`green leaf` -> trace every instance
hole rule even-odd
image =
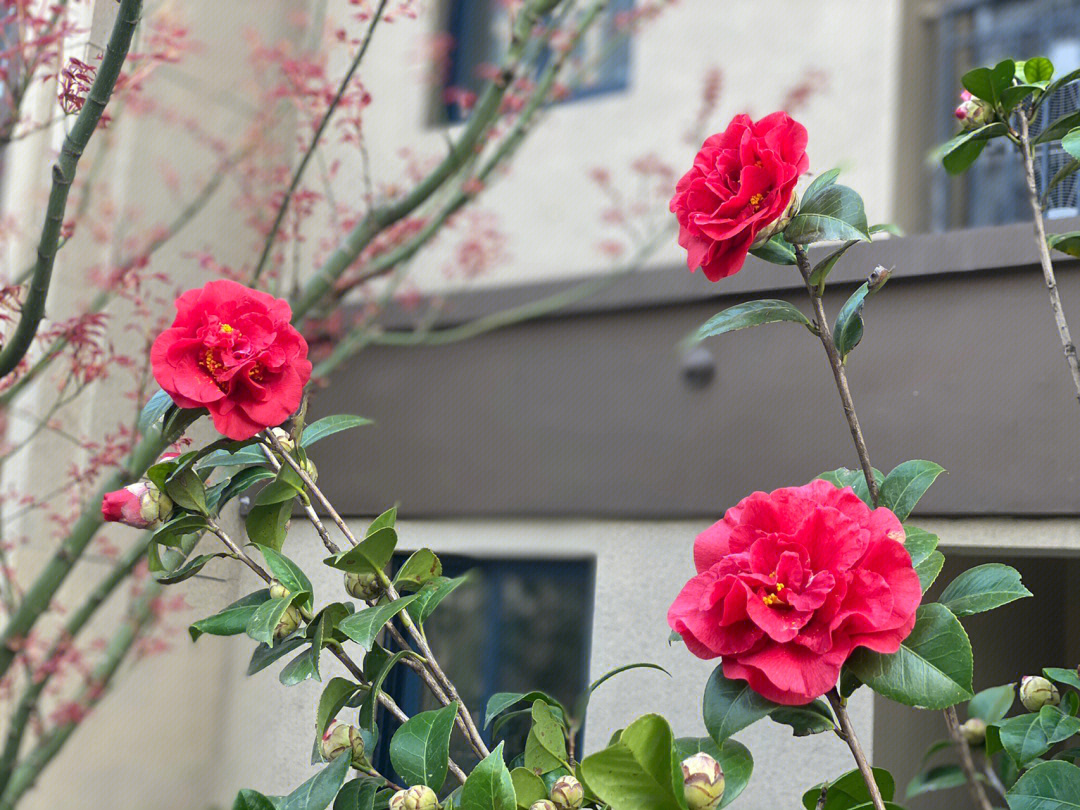
[[[554,770],[560,766],[569,768],[564,727],[556,717],[548,703],[540,698],[533,702],[531,713],[533,724],[526,741],[524,765],[528,768],[544,773]]]
[[[1043,706],[1039,713],[1039,723],[1050,744],[1056,744],[1070,738],[1080,731],[1080,718],[1071,715],[1054,706]]]
[[[460,803],[454,806],[462,810],[516,810],[516,800],[513,781],[503,759],[503,745],[501,742],[491,754],[482,760],[467,777],[460,794]]]
[[[422,548],[412,554],[401,567],[394,579],[394,583],[398,591],[407,590],[417,590],[427,582],[442,575],[442,566],[440,561],[433,551],[427,548]]]
[[[725,789],[719,807],[724,808],[736,799],[743,791],[751,778],[753,767],[753,760],[749,750],[745,746],[733,739],[726,739],[722,746],[718,746],[710,737],[701,738],[678,738],[674,742],[675,759],[679,762],[696,753],[703,752],[708,754],[719,762],[725,777]]]
[[[829,481],[839,488],[851,487],[857,496],[873,509],[873,505],[864,474],[861,470],[853,470],[846,468],[836,469],[816,476],[820,479]],[[884,479],[883,473],[875,468],[871,468],[872,474],[879,488]]]
[[[438,606],[450,593],[466,581],[467,575],[451,579],[439,577],[429,581],[417,592],[415,601],[408,606],[407,610],[411,618],[419,625],[423,625]]]
[[[703,711],[704,723],[709,734],[717,743],[721,743],[737,732],[766,716],[779,706],[753,691],[745,681],[726,679],[720,665],[713,672],[706,684],[703,701]]]
[[[266,796],[253,790],[243,789],[238,793],[231,810],[276,810],[273,802]]]
[[[1080,690],[1080,678],[1076,669],[1054,668],[1044,668],[1043,671],[1044,676],[1054,681]]]
[[[325,810],[334,799],[344,782],[351,764],[351,751],[346,751],[335,759],[324,769],[306,781],[281,801],[278,810]]]
[[[298,565],[284,555],[270,547],[264,546],[260,548],[270,572],[277,580],[288,589],[291,594],[296,595],[303,593],[307,594],[307,598],[301,600],[301,604],[311,605],[313,594],[313,587],[308,577]]]
[[[564,717],[566,713],[564,708],[558,700],[541,691],[535,690],[527,693],[519,692],[503,692],[495,693],[489,698],[485,712],[484,728],[488,727],[494,718],[513,706],[523,702],[533,703],[538,700],[544,701],[553,707],[558,709],[560,715]]]
[[[1052,761],[1037,765],[1022,775],[1008,791],[1006,797],[1010,810],[1075,810],[1080,807],[1080,768],[1064,761]]]
[[[998,101],[997,83],[992,70],[986,67],[977,67],[964,74],[961,78],[961,85],[977,98],[993,103]]]
[[[419,713],[405,722],[394,735],[389,746],[389,755],[394,768],[408,785],[424,784],[436,791],[441,790],[448,768],[449,746],[458,706],[455,701],[440,709]]]
[[[815,177],[806,190],[803,196],[803,203],[814,198],[826,188],[834,184],[839,176],[841,170],[838,168],[833,168],[822,173]]]
[[[174,402],[164,390],[157,390],[150,398],[142,409],[137,423],[139,432],[145,434],[149,428],[157,424],[168,410],[174,406]]]
[[[935,550],[930,553],[924,560],[914,567],[920,581],[920,585],[921,589],[924,594],[933,584],[940,573],[944,565],[945,559],[942,553]]]
[[[1080,159],[1074,159],[1067,162],[1055,173],[1050,182],[1043,191],[1042,200],[1044,206],[1050,194],[1057,185],[1070,176],[1080,170]],[[1047,241],[1049,243],[1053,236],[1049,236]],[[1080,149],[1080,144],[1077,144],[1077,148]]]
[[[1044,754],[1055,744],[1068,738],[1080,730],[1080,719],[1065,714],[1055,707],[1045,706],[1040,712],[1020,715],[1002,721],[995,725],[1000,743],[1017,765],[1022,767]]]
[[[336,718],[337,714],[356,693],[361,689],[360,685],[346,678],[334,677],[325,686],[319,700],[316,721],[316,738],[321,738],[332,720]]]
[[[1031,592],[1022,584],[1019,572],[1009,566],[997,563],[976,566],[965,571],[950,583],[941,594],[938,600],[958,617],[971,615],[996,608],[1025,597],[1032,596]]]
[[[278,504],[292,501],[301,492],[293,484],[288,481],[277,478],[259,491],[254,502],[256,506],[262,506]]]
[[[382,527],[369,534],[357,546],[325,559],[325,564],[337,569],[351,573],[381,573],[392,557],[397,541],[397,533],[393,527]]]
[[[853,770],[845,773],[828,783],[826,810],[842,810],[853,809],[871,800],[869,791],[859,771]],[[874,767],[871,772],[885,802],[891,802],[895,793],[895,783],[891,774],[886,769]],[[803,793],[802,804],[809,810],[814,810],[820,796],[821,788],[820,784]]]
[[[966,782],[966,778],[961,768],[956,765],[941,765],[916,775],[909,783],[906,790],[906,795],[908,799],[924,793],[964,786]]]
[[[1009,129],[1003,122],[995,122],[973,130],[962,132],[940,146],[936,152],[948,173],[955,174],[961,173],[969,167],[979,155],[985,146],[987,141],[993,138],[1005,135]]]
[[[342,787],[334,801],[333,810],[374,810],[377,792],[383,783],[379,780],[364,776],[354,779],[348,782]]]
[[[314,653],[314,648],[309,646],[283,668],[279,674],[279,682],[285,686],[292,686],[312,678],[316,680],[320,679]]]
[[[370,679],[370,687],[361,705],[358,718],[360,729],[372,732],[376,730],[375,722],[378,704],[378,698],[386,678],[395,665],[406,656],[417,657],[411,650],[401,650],[387,657],[380,655],[380,663],[376,672],[370,673],[365,659],[365,673],[372,675]],[[367,750],[373,750],[374,746],[367,746]]]
[[[1041,92],[1042,88],[1038,86],[1030,84],[1021,84],[1008,87],[1003,90],[1001,96],[1001,103],[1002,107],[1006,113],[1010,112],[1022,101],[1033,93]]]
[[[227,557],[232,555],[225,552],[218,552],[216,553],[206,554],[200,555],[190,560],[182,566],[169,574],[154,577],[155,581],[161,584],[174,584],[185,580],[195,575],[210,561],[219,557]]]
[[[292,514],[292,502],[282,502],[280,503],[254,506],[247,515],[245,522],[246,529],[249,540],[254,544],[280,551],[287,533],[286,525]]]
[[[968,716],[981,719],[987,723],[996,723],[1005,717],[1014,703],[1016,691],[1014,684],[1006,684],[1001,686],[988,688],[977,693],[968,704]]]
[[[319,420],[306,426],[301,435],[300,445],[305,448],[336,433],[357,427],[372,424],[371,420],[356,415],[332,415]]]
[[[791,244],[805,244],[828,240],[848,240],[869,241],[868,227],[862,199],[853,189],[842,185],[829,185],[809,199],[805,198],[796,215],[784,230],[784,236]]]
[[[1038,144],[1061,140],[1073,129],[1080,126],[1080,109],[1062,116],[1049,125],[1032,140],[1033,144]]]
[[[668,723],[659,715],[649,714],[637,719],[621,733],[617,742],[605,749],[585,758],[581,763],[581,771],[589,788],[605,803],[619,810],[686,810],[681,771],[674,750],[674,742]]]
[[[245,631],[250,637],[269,646],[275,646],[273,636],[274,631],[285,612],[291,606],[291,598],[278,598],[269,600],[259,605],[248,621]]]
[[[278,642],[271,646],[265,643],[259,643],[253,652],[245,674],[250,676],[264,669],[296,649],[308,643],[308,639],[301,635],[296,635]]]
[[[1053,78],[1054,67],[1052,61],[1045,57],[1036,57],[1025,60],[1023,67],[1024,77],[1028,83],[1044,82],[1048,82]]]
[[[769,714],[770,719],[775,722],[790,726],[794,736],[801,737],[833,730],[835,725],[832,713],[826,703],[821,698],[802,706],[782,706],[773,710]]]
[[[155,531],[151,537],[153,542],[168,546],[176,546],[180,545],[182,538],[190,534],[204,531],[210,526],[203,516],[183,513],[176,517],[171,519]]]
[[[394,528],[396,523],[397,507],[394,506],[377,516],[369,525],[365,533],[365,537],[369,537],[380,529],[387,528]]]
[[[189,467],[183,467],[174,472],[166,482],[165,492],[177,505],[186,510],[203,514],[208,513],[204,483],[197,473]]]
[[[352,640],[367,650],[371,649],[378,634],[387,623],[417,597],[415,593],[387,603],[373,606],[360,611],[342,620],[337,628]]]
[[[912,460],[900,464],[885,477],[880,490],[880,504],[891,510],[901,522],[906,520],[915,506],[932,483],[945,470],[939,464],[923,460]]]
[[[825,281],[837,262],[846,251],[852,246],[859,243],[862,240],[853,239],[845,242],[842,246],[835,250],[815,265],[810,275],[809,283],[820,291],[824,290]]]
[[[246,596],[229,605],[218,613],[214,615],[195,622],[188,628],[193,642],[202,634],[223,636],[236,635],[243,633],[249,620],[259,606],[269,600],[269,589],[262,589]]]
[[[1047,240],[1048,246],[1053,250],[1057,250],[1071,256],[1080,258],[1080,231],[1065,233],[1048,235]]]
[[[528,810],[534,803],[548,798],[548,789],[543,779],[532,771],[524,767],[517,767],[510,772],[511,778],[515,791],[517,806],[523,810]]]
[[[248,446],[234,452],[230,452],[226,450],[217,450],[208,454],[198,461],[196,465],[197,469],[205,469],[224,466],[233,467],[263,466],[268,463],[265,455],[258,446]],[[271,472],[271,477],[275,474]]]
[[[777,234],[760,247],[751,249],[750,254],[771,263],[781,265],[795,265],[797,261],[794,249],[781,234]]]
[[[943,709],[973,697],[972,682],[972,654],[970,642],[958,619],[944,606],[932,603],[919,606],[915,627],[896,653],[887,655],[860,648],[849,658],[848,665],[859,679],[880,694],[903,704],[928,709]]]
[[[834,338],[837,350],[842,361],[861,340],[864,330],[863,321],[861,314],[866,298],[870,293],[869,283],[863,283],[847,300],[838,314],[834,331]]]
[[[762,299],[733,306],[715,315],[703,324],[694,336],[694,340],[700,340],[717,335],[763,324],[778,322],[788,322],[799,323],[813,331],[812,325],[808,318],[792,304],[782,300]]]
[[[939,537],[921,528],[904,525],[905,537],[904,545],[911,558],[913,566],[917,566],[929,557],[939,544]]]

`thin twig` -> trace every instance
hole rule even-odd
[[[972,799],[980,810],[993,810],[993,806],[986,793],[976,768],[970,749],[961,729],[955,707],[949,707],[943,711],[949,735],[957,746],[959,752],[960,766],[965,776]]]
[[[876,810],[885,810],[884,801],[870,765],[866,758],[859,742],[843,701],[835,687],[827,693],[827,697],[835,713],[841,728],[842,738],[848,746],[867,787],[872,802]]]
[[[879,498],[878,484],[874,476],[866,445],[855,409],[845,370],[828,323],[821,296],[810,280],[812,270],[805,252],[799,244],[794,247],[798,267],[803,277],[814,309],[818,332],[827,356],[841,400],[844,412],[873,504],[877,505]]]
[[[1030,138],[1028,117],[1022,106],[1017,113],[1020,125],[1020,142],[1018,146],[1022,156],[1029,201],[1032,209],[1035,240],[1044,279],[1049,294],[1054,320],[1058,330],[1065,357],[1078,399],[1080,399],[1080,364],[1075,343],[1073,342],[1064,312],[1047,241],[1042,211],[1036,187],[1033,159],[1033,149]]]

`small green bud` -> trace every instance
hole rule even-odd
[[[1032,712],[1037,712],[1045,705],[1055,706],[1059,705],[1061,698],[1060,693],[1054,684],[1044,677],[1038,676],[1026,676],[1021,679],[1020,692],[1020,699],[1025,708]]]
[[[353,597],[367,601],[378,598],[384,592],[384,587],[378,576],[373,573],[345,573],[345,590]]]
[[[723,796],[725,785],[725,778],[720,764],[708,754],[701,752],[684,760],[681,765],[684,779],[684,792],[688,807],[692,810],[716,810]]]
[[[558,809],[554,802],[546,799],[542,799],[535,802],[530,806],[530,810],[558,810]]]
[[[305,457],[300,465],[303,470],[314,483],[318,478],[318,471],[316,466],[310,458]]]
[[[565,775],[555,781],[550,790],[550,798],[559,810],[577,810],[581,807],[584,797],[584,791],[580,782],[574,776]]]
[[[320,752],[323,758],[328,761],[335,759],[347,750],[352,750],[351,764],[357,768],[362,768],[367,766],[362,735],[356,727],[333,720],[324,733],[320,743]]]
[[[981,746],[985,743],[987,725],[985,721],[979,718],[970,718],[960,726],[961,733],[968,744],[972,746]]]
[[[439,806],[436,794],[430,787],[423,785],[416,785],[396,792],[389,800],[389,810],[436,810]]]
[[[270,597],[273,599],[278,599],[287,598],[291,595],[290,592],[280,581],[274,580],[270,585],[269,589]]]
[[[300,612],[295,605],[290,605],[281,616],[274,630],[273,637],[275,641],[279,641],[291,635],[300,625],[302,618]]]
[[[271,429],[272,435],[276,438],[282,449],[286,452],[290,453],[295,450],[295,444],[290,434],[285,430],[279,427]]]

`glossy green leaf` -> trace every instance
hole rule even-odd
[[[377,529],[366,537],[356,546],[324,560],[325,564],[337,569],[351,573],[381,573],[392,558],[397,541],[397,534],[395,528],[387,526]]]
[[[216,450],[201,458],[196,464],[197,469],[206,469],[216,467],[238,467],[263,466],[268,463],[265,455],[258,446],[249,446],[232,452],[225,450]]]
[[[276,810],[273,802],[266,796],[253,790],[244,789],[239,792],[232,806],[232,810]]]
[[[353,415],[335,415],[326,417],[308,425],[303,430],[300,443],[302,447],[306,448],[315,443],[336,433],[357,427],[372,424],[371,420]]]
[[[1039,764],[1022,775],[1008,791],[1006,797],[1010,810],[1077,810],[1080,806],[1080,768],[1067,762],[1059,761],[1053,761]]]
[[[203,514],[207,513],[206,495],[204,483],[197,473],[191,468],[182,468],[174,472],[166,482],[165,491],[175,504],[186,510]]]
[[[533,724],[526,741],[524,766],[544,774],[561,766],[569,768],[564,727],[545,700],[538,699],[533,702],[531,713]]]
[[[721,743],[739,731],[766,716],[779,706],[753,691],[745,681],[728,679],[723,676],[722,667],[716,666],[706,685],[703,700],[703,711],[704,723],[709,734],[717,743]]]
[[[1041,82],[1048,82],[1053,78],[1054,67],[1052,61],[1045,57],[1034,57],[1024,61],[1023,72],[1025,80],[1030,83]]]
[[[1016,690],[1014,684],[1005,684],[1000,686],[988,688],[977,693],[968,704],[968,716],[981,719],[987,723],[996,723],[1007,715],[1015,700]]]
[[[939,537],[925,530],[912,526],[904,525],[905,537],[904,545],[912,560],[912,564],[916,567],[928,557],[937,547],[939,543]]]
[[[387,603],[373,606],[357,612],[341,621],[338,625],[338,629],[352,640],[365,649],[371,649],[378,634],[386,624],[416,598],[416,594],[412,594]]]
[[[1018,766],[1023,767],[1044,754],[1055,744],[1080,731],[1080,719],[1063,713],[1055,707],[1046,706],[1038,713],[1022,714],[996,723],[997,733],[1001,745]]]
[[[1080,127],[1076,127],[1069,131],[1062,139],[1062,148],[1075,159],[1080,160]]]
[[[852,246],[859,243],[859,239],[853,239],[845,242],[842,246],[835,250],[819,262],[814,266],[810,276],[809,283],[820,291],[819,292],[823,291],[826,279],[844,253]]]
[[[774,264],[789,266],[797,263],[794,249],[781,234],[777,234],[760,247],[751,249],[749,254]]]
[[[364,776],[345,782],[334,801],[333,810],[374,810],[377,794],[384,783],[379,780]]]
[[[155,581],[161,584],[175,584],[197,575],[207,563],[216,558],[232,556],[225,552],[212,553],[200,555],[191,559],[179,568],[168,574],[154,577]]]
[[[174,407],[174,403],[170,396],[163,390],[158,389],[149,399],[140,413],[137,424],[139,432],[145,434],[150,427],[156,425],[170,408]]]
[[[828,782],[826,810],[845,810],[857,807],[870,800],[870,794],[859,770],[851,770]],[[895,783],[893,777],[886,769],[874,767],[871,772],[884,800],[889,803],[895,796]],[[811,810],[815,810],[823,786],[819,784],[805,792],[802,798],[803,806]]]
[[[833,184],[826,187],[809,199],[805,198],[796,215],[784,230],[784,236],[791,244],[806,244],[829,240],[849,240],[868,241],[870,237],[862,199],[854,190],[846,186]]]
[[[286,610],[291,606],[291,598],[276,598],[267,601],[258,606],[248,621],[244,630],[250,637],[269,646],[275,646],[273,635],[274,631]]]
[[[365,673],[370,675],[370,686],[361,704],[358,719],[359,726],[362,731],[374,732],[376,728],[376,717],[379,697],[384,681],[395,665],[405,657],[417,657],[411,650],[401,650],[389,656],[382,660],[376,672],[371,673],[365,665]],[[374,746],[367,746],[367,750],[372,750]]]
[[[833,715],[826,702],[820,698],[808,704],[801,706],[782,706],[773,710],[768,714],[771,720],[791,727],[794,736],[799,737],[807,736],[833,730],[835,726]]]
[[[515,792],[517,805],[522,810],[528,810],[535,802],[548,799],[549,792],[544,780],[534,772],[524,767],[516,767],[510,773]]]
[[[397,506],[394,506],[377,516],[369,525],[365,533],[365,537],[369,537],[377,531],[384,528],[394,528],[396,524]]]
[[[558,718],[565,718],[565,710],[560,701],[541,691],[535,690],[530,692],[504,692],[494,693],[488,700],[485,712],[484,728],[488,727],[494,718],[510,708],[523,702],[531,704],[538,700],[542,700],[558,710]]]
[[[249,539],[252,543],[278,550],[282,547],[286,534],[286,525],[292,514],[292,502],[282,502],[273,504],[254,506],[248,514],[245,520],[246,531]]]
[[[460,795],[460,804],[454,805],[461,810],[516,810],[516,800],[513,782],[503,758],[503,745],[501,742],[492,752],[477,765],[467,778]]]
[[[308,577],[299,566],[283,554],[269,547],[264,546],[260,549],[272,575],[293,594],[306,593],[308,598],[301,600],[301,604],[311,604],[313,593],[313,587]]]
[[[870,292],[868,283],[862,283],[847,300],[838,314],[834,331],[834,339],[837,350],[842,360],[858,345],[862,338],[864,330],[863,320],[861,315],[866,299]]]
[[[183,513],[173,518],[157,529],[151,537],[152,541],[166,546],[175,547],[180,545],[182,538],[188,535],[205,531],[209,525],[206,519],[200,515]]]
[[[309,646],[283,668],[279,674],[279,682],[285,686],[292,686],[309,679],[320,680],[313,647]]]
[[[846,468],[840,468],[818,475],[817,478],[828,481],[839,488],[851,487],[857,496],[868,505],[873,507],[864,473],[860,470],[853,470]],[[875,468],[871,468],[872,474],[879,488],[884,479],[883,473]]]
[[[1010,112],[1021,102],[1033,94],[1041,91],[1041,87],[1031,84],[1021,84],[1008,87],[1003,90],[1001,94],[1001,103],[1002,107],[1006,112]]]
[[[463,576],[451,579],[443,577],[439,577],[429,581],[417,592],[415,601],[409,604],[407,610],[413,621],[422,626],[442,601],[467,580],[467,574]]]
[[[978,157],[988,140],[1005,135],[1009,129],[1003,122],[994,122],[974,130],[966,131],[960,133],[939,147],[936,154],[947,171],[952,174],[959,174],[966,170],[974,161]]]
[[[849,658],[848,665],[859,679],[880,694],[903,704],[927,709],[943,709],[973,697],[972,682],[972,654],[970,642],[958,619],[944,606],[932,603],[919,606],[915,627],[896,653],[887,655],[860,648]]]
[[[659,671],[670,677],[670,673],[659,665],[647,662],[638,662],[621,666],[609,671],[595,680],[584,693],[579,696],[574,705],[572,724],[573,729],[580,728],[584,720],[592,694],[603,684],[614,677],[625,672],[638,669],[650,669]]]
[[[1080,231],[1076,231],[1066,233],[1049,235],[1047,238],[1047,243],[1050,248],[1074,257],[1080,258]]]
[[[455,701],[440,709],[419,713],[405,722],[394,735],[389,746],[389,756],[396,772],[410,785],[426,785],[436,791],[441,790],[448,768],[449,746],[458,706]]]
[[[581,771],[590,789],[605,803],[619,810],[686,810],[681,771],[674,750],[674,740],[667,722],[661,716],[650,714],[637,719],[620,734],[618,739],[612,746],[586,757],[581,763]]]
[[[1043,669],[1043,675],[1049,679],[1061,684],[1080,689],[1080,677],[1076,669],[1071,669],[1050,667]]]
[[[920,581],[921,590],[925,594],[936,580],[944,566],[945,559],[942,553],[936,550],[931,552],[927,557],[914,567]]]
[[[214,615],[195,622],[188,628],[193,642],[202,634],[224,636],[243,634],[248,622],[259,606],[269,600],[269,589],[262,589],[244,597],[229,605],[218,613]]]
[[[325,810],[334,799],[346,779],[351,763],[351,752],[346,751],[318,773],[306,781],[281,801],[277,810]]]
[[[442,575],[442,566],[440,561],[433,551],[427,548],[422,548],[412,554],[401,567],[394,578],[394,583],[398,591],[406,590],[411,591],[417,590],[427,582]]]
[[[717,335],[763,324],[779,322],[790,322],[802,324],[813,331],[811,323],[807,317],[793,305],[783,300],[763,299],[736,305],[715,315],[703,324],[695,335],[696,341]]]
[[[1051,123],[1036,136],[1032,141],[1034,144],[1038,144],[1056,141],[1063,139],[1069,132],[1075,128],[1080,127],[1080,110],[1065,114]]]
[[[997,563],[991,563],[973,567],[965,571],[950,583],[941,594],[938,600],[957,616],[966,616],[990,610],[1031,595],[1030,591],[1022,585],[1020,573],[1010,566]]]
[[[278,642],[271,646],[265,643],[257,645],[250,658],[246,674],[250,676],[264,669],[290,653],[308,643],[308,639],[301,635],[295,635],[291,637]]]
[[[910,799],[915,796],[930,792],[958,787],[966,785],[966,778],[961,768],[956,765],[941,765],[916,775],[909,783],[906,790],[906,797]]]
[[[807,187],[803,195],[803,202],[814,199],[822,191],[829,186],[834,185],[840,173],[840,168],[834,168],[817,175]]]
[[[255,506],[263,506],[290,502],[300,494],[300,490],[290,482],[277,478],[262,489],[255,498]]]
[[[880,504],[891,510],[902,521],[906,520],[915,506],[932,483],[945,469],[933,462],[922,460],[912,460],[901,463],[885,477],[880,490]]]
[[[361,690],[361,686],[353,681],[342,677],[334,677],[327,683],[322,692],[317,709],[316,726],[316,737],[320,739],[332,720],[336,718],[337,714],[356,693]]]

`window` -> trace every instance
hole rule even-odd
[[[945,7],[939,22],[938,86],[936,108],[940,114],[937,141],[942,142],[955,133],[956,125],[950,111],[955,107],[962,74],[974,66],[992,64],[1009,57],[1018,58],[1045,55],[1054,63],[1056,76],[1080,67],[1080,30],[1075,23],[1080,17],[1080,0],[957,0]],[[932,219],[935,229],[995,225],[1026,220],[1030,217],[1019,156],[1010,142],[994,139],[964,176],[950,177],[939,168],[932,187]],[[1080,80],[1064,87],[1045,103],[1032,127],[1033,135],[1061,115],[1080,108]],[[1080,186],[1076,174],[1054,188],[1048,199],[1047,214],[1050,218],[1077,215]],[[1038,147],[1035,167],[1037,184],[1041,193],[1061,167],[1071,160],[1057,142]]]
[[[543,690],[569,706],[586,687],[593,607],[595,564],[591,559],[560,560],[530,559],[483,560],[447,555],[441,557],[445,576],[455,577],[469,572],[469,580],[449,596],[427,622],[428,636],[439,661],[480,724],[488,698],[496,692]],[[409,715],[440,707],[412,671],[400,665],[391,671],[384,688]],[[495,738],[506,741],[505,754],[507,762],[523,752],[528,723],[519,719],[508,721]],[[451,756],[468,771],[477,759],[457,731],[452,739]],[[384,710],[379,719],[380,736],[388,738],[400,725]],[[393,773],[389,759],[376,764],[381,773]],[[493,736],[490,729],[480,729],[490,746]]]
[[[509,39],[512,20],[504,0],[450,0],[447,30],[451,41],[443,102],[447,119],[455,123],[467,117],[469,99],[475,97],[490,67],[499,63]],[[574,55],[574,62],[582,68],[568,98],[575,99],[626,89],[629,81],[630,39],[622,31],[619,20],[633,8],[633,0],[612,0],[598,21],[591,26]],[[538,61],[541,69],[551,54],[542,54]]]

